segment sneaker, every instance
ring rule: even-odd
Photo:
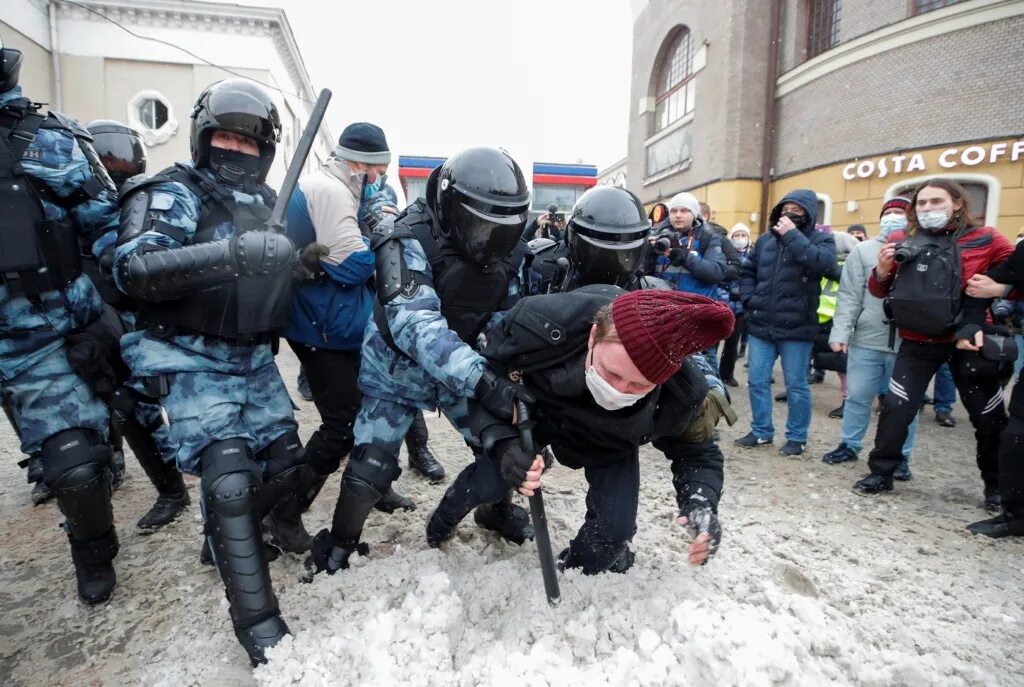
[[[853,490],[860,494],[867,495],[876,494],[885,491],[893,491],[893,478],[874,474],[868,474],[853,485]]]
[[[828,412],[828,417],[834,419],[840,419],[843,417],[845,405],[845,400],[839,407],[832,410]]]
[[[774,400],[777,402],[787,402],[788,398],[788,393],[784,391],[779,393],[774,396]]]
[[[739,386],[739,385],[738,381],[733,378],[728,379],[722,381],[727,386],[735,388]]]
[[[768,438],[766,439],[757,437],[752,431],[745,436],[734,441],[735,445],[748,448],[771,445],[773,444],[773,438]]]
[[[935,422],[942,427],[952,428],[956,426],[956,422],[949,412],[936,412],[935,417]]]
[[[779,451],[779,455],[790,456],[799,456],[805,451],[806,443],[788,440]]]
[[[844,443],[840,443],[836,449],[825,454],[822,458],[822,462],[831,465],[854,461],[858,460],[858,453],[849,447]]]

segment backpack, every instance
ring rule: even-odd
[[[903,254],[907,257],[898,264],[890,291],[883,303],[888,322],[894,327],[933,337],[944,337],[954,333],[958,324],[962,297],[962,264],[957,239],[961,236],[960,232],[938,234],[916,231],[897,246],[897,256]]]

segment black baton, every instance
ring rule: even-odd
[[[560,594],[555,563],[551,546],[544,505],[543,498],[540,488],[536,488],[532,497],[528,497],[531,515],[535,532],[535,536],[548,603],[553,606],[557,605],[560,600]],[[525,402],[516,400],[517,420],[516,426],[519,431],[524,450],[530,455],[536,456],[532,432],[533,423],[529,418],[528,408]]]

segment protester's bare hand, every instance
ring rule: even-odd
[[[519,487],[518,492],[526,496],[534,496],[534,490],[540,489],[541,484],[541,477],[544,467],[544,463],[543,456],[537,455],[527,474],[525,479]]]
[[[789,231],[795,228],[795,225],[789,217],[782,216],[776,224],[774,228],[779,235],[785,235]]]
[[[973,344],[970,339],[958,339],[956,343],[956,348],[961,350],[972,351],[980,351],[983,345],[983,332],[979,331],[974,334]]]
[[[1006,293],[1006,286],[983,274],[976,274],[967,281],[967,294],[972,297],[979,298],[1002,298]]]
[[[707,560],[710,554],[710,537],[709,533],[705,532],[696,536],[691,542],[689,548],[688,558],[691,565],[698,566],[703,565]],[[677,523],[685,527],[688,523],[688,518],[684,516],[677,517]]]
[[[830,342],[830,347],[833,352],[838,353],[848,353],[848,348],[847,344],[838,342]]]
[[[883,246],[878,255],[878,264],[876,268],[877,277],[881,280],[885,280],[892,272],[895,266],[894,254],[896,249],[896,245],[891,243]]]

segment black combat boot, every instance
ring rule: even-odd
[[[304,465],[295,492],[284,496],[263,520],[264,531],[270,542],[284,550],[293,553],[303,553],[310,550],[313,538],[306,529],[302,520],[302,516],[315,500],[325,483],[328,475],[319,475],[308,465]]]
[[[72,535],[68,534],[77,581],[78,598],[87,605],[96,605],[106,602],[110,597],[116,584],[116,574],[112,562],[119,550],[119,543],[113,526],[108,533],[96,539],[81,541],[76,541]]]
[[[873,474],[869,474],[854,484],[853,490],[858,493],[868,495],[893,490],[893,477]]]
[[[1011,536],[1024,536],[1024,517],[1008,510],[993,518],[973,523],[966,528],[973,533],[995,538],[1001,538]]]
[[[443,481],[445,477],[445,470],[427,445],[429,436],[423,413],[420,411],[415,413],[413,421],[405,438],[408,455],[409,467],[423,476],[433,483],[437,483]]]
[[[511,491],[503,499],[497,503],[478,506],[474,513],[474,520],[482,528],[493,531],[509,542],[521,545],[528,539],[532,540],[534,536],[534,529],[530,521],[529,513],[523,508],[511,502]]]
[[[408,512],[416,510],[416,505],[413,500],[396,492],[393,488],[389,487],[382,497],[373,506],[376,510],[390,514],[400,509],[400,510]]]
[[[190,505],[190,497],[182,476],[173,463],[165,462],[153,436],[153,432],[130,419],[123,419],[119,424],[120,430],[140,465],[158,493],[157,501],[137,523],[138,529],[143,533],[151,533],[172,522]]]

